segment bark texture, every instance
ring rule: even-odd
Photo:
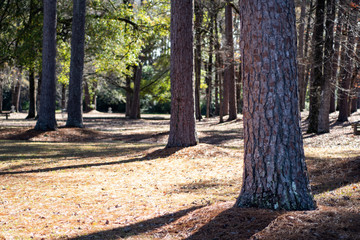
[[[203,16],[203,10],[202,1],[200,0],[195,0],[194,9],[195,7],[195,21],[194,25],[195,31],[195,63],[194,61],[195,67],[194,65],[195,71],[195,105],[196,119],[200,121],[202,118],[200,104],[200,94],[201,72],[201,67],[202,59],[201,55],[202,49],[201,41]]]
[[[68,113],[68,118],[66,124],[67,127],[76,127],[83,128],[83,111],[82,98],[83,94],[82,89],[83,72],[84,64],[84,57],[85,35],[85,22],[86,4],[86,0],[73,0],[73,17],[72,28],[71,51],[70,74],[69,88],[68,107],[67,109]]]
[[[56,8],[57,0],[44,0],[44,9],[43,40],[42,69],[41,90],[39,116],[38,120],[35,127],[36,130],[48,131],[51,130],[56,130],[57,126],[55,115],[55,108],[56,86],[56,72],[55,74],[56,66]]]
[[[197,137],[195,124],[194,101],[193,70],[193,7],[192,0],[173,0],[171,3],[171,65],[170,73],[171,81],[171,107],[170,132],[167,147],[184,147],[196,145],[198,141]]]
[[[278,0],[258,1],[247,0],[240,3],[241,20],[241,51],[242,77],[244,84],[244,162],[243,183],[240,195],[235,203],[239,207],[254,207],[276,209],[297,210],[314,209],[315,205],[310,191],[305,162],[300,125],[300,115],[298,105],[297,69],[296,58],[296,34],[294,4],[294,0]]]
[[[33,66],[29,71],[29,110],[26,119],[31,119],[36,117],[36,102],[35,97],[36,93],[35,88],[35,74]]]

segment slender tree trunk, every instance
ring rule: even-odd
[[[42,80],[42,76],[41,73],[38,79],[37,85],[36,100],[36,112],[37,114],[35,118],[37,120],[39,117],[40,107],[41,101],[40,103],[41,93],[41,86]],[[41,71],[42,73],[42,70]]]
[[[338,79],[339,56],[340,50],[340,43],[342,32],[342,20],[341,11],[338,10],[337,19],[337,23],[335,28],[336,30],[334,37],[334,53],[332,61],[332,69],[333,67],[332,74],[332,80],[333,80],[331,84],[331,92],[330,107],[329,112],[332,113],[336,111],[336,91]]]
[[[212,79],[213,59],[214,37],[214,34],[213,13],[210,13],[210,26],[209,45],[209,58],[207,66],[207,96],[206,117],[209,118],[210,118],[212,114],[211,114],[212,94],[212,85],[213,77]]]
[[[66,110],[66,86],[67,88],[66,84],[61,84],[61,108],[62,110]]]
[[[35,84],[35,74],[34,69],[32,66],[29,71],[29,110],[26,119],[31,119],[36,117],[36,102],[35,95],[36,97]]]
[[[242,86],[241,79],[241,69],[239,65],[237,73],[238,78],[237,76],[236,87],[236,93],[237,109],[238,113],[242,114],[242,105],[241,88],[242,90],[241,84]]]
[[[194,25],[195,31],[195,62],[194,60],[195,67],[194,65],[195,71],[195,103],[196,119],[200,121],[202,119],[200,103],[200,95],[201,73],[201,67],[202,59],[201,55],[202,49],[201,35],[202,31],[203,13],[203,9],[202,2],[201,0],[195,0],[195,21]]]
[[[234,56],[233,33],[233,25],[232,8],[230,4],[227,4],[225,8],[225,23],[226,31],[225,29],[226,41],[226,62],[227,62],[224,74],[224,79],[226,79],[225,82],[229,85],[227,86],[229,105],[229,114],[228,121],[234,120],[237,118],[236,99],[236,93],[234,70]]]
[[[341,61],[344,65],[342,66],[341,75],[341,79],[340,83],[341,89],[340,88],[339,111],[338,122],[343,122],[348,121],[349,111],[349,94],[352,75],[352,62],[354,54],[354,46],[355,40],[354,33],[356,26],[356,15],[353,9],[348,10],[349,18],[349,23],[347,27],[343,27],[347,30],[348,39],[347,37],[346,49],[342,55],[342,61]],[[341,7],[347,6],[345,0],[341,0]],[[343,45],[345,47],[345,41]]]
[[[15,89],[15,108],[16,112],[20,112],[20,99],[21,93],[22,77],[22,69],[21,67],[18,71],[18,78]]]
[[[309,11],[307,21],[307,25],[305,34],[304,53],[305,64],[304,66],[305,70],[304,83],[302,90],[300,87],[301,94],[302,98],[300,100],[300,109],[301,111],[305,109],[306,98],[307,90],[308,85],[310,76],[310,64],[308,63],[309,55],[309,47],[310,34],[311,28],[311,24],[313,12],[313,0],[310,0]]]
[[[313,35],[314,50],[313,51],[313,66],[314,64],[313,73],[313,77],[311,78],[310,89],[310,103],[309,120],[308,133],[317,133],[318,129],[319,119],[319,111],[321,100],[321,86],[324,81],[323,68],[323,45],[324,41],[323,37],[324,31],[324,22],[325,0],[317,0],[316,5],[315,23]]]
[[[76,127],[83,128],[83,93],[82,86],[83,78],[84,58],[85,36],[85,26],[86,4],[86,0],[73,0],[73,17],[72,28],[71,51],[70,76],[69,87],[69,96],[67,112],[68,110],[68,116],[66,124],[66,127]]]
[[[3,78],[0,77],[0,114],[3,110],[3,80],[4,82]]]
[[[217,13],[215,13],[214,18],[214,37],[215,45],[214,43],[215,53],[215,69],[216,67],[215,76],[215,115],[220,115],[220,103],[221,99],[220,86],[220,74],[219,76],[220,68],[220,55],[219,50],[220,52],[220,46],[218,32]]]
[[[298,37],[298,52],[297,52],[299,67],[299,72],[298,76],[300,99],[299,97],[300,103],[300,110],[304,110],[302,109],[301,108],[301,103],[306,101],[305,100],[305,95],[304,97],[305,91],[304,92],[305,84],[305,73],[306,67],[305,69],[304,52],[304,42],[305,24],[306,10],[306,6],[307,0],[306,2],[305,0],[301,2],[301,10],[299,22]]]
[[[126,117],[130,117],[131,105],[131,99],[132,93],[131,84],[131,80],[129,76],[126,76],[126,106],[125,115]]]
[[[138,67],[137,65],[134,69],[134,89],[130,113],[129,117],[132,119],[139,119],[140,117],[140,90],[142,74],[142,65],[140,62]]]
[[[90,112],[92,110],[91,103],[90,89],[89,84],[87,79],[84,79],[84,106],[83,108],[84,112]]]
[[[171,79],[171,107],[170,130],[167,147],[185,147],[195,145],[198,143],[195,121],[194,98],[193,73],[193,5],[192,0],[173,0],[171,3],[171,57],[170,61],[171,65],[170,75]]]
[[[44,12],[43,37],[42,72],[41,95],[40,99],[41,103],[40,106],[39,117],[35,127],[36,130],[44,130],[42,131],[56,130],[57,126],[55,115],[55,108],[56,86],[56,41],[56,8],[57,0],[44,0]]]
[[[298,210],[314,209],[315,205],[309,187],[301,134],[297,79],[295,9],[294,0],[277,0],[259,1],[245,0],[240,3],[241,21],[241,60],[244,85],[244,164],[243,183],[240,195],[235,204],[240,207],[254,207],[275,209]]]
[[[335,0],[327,0],[326,27],[325,31],[326,33],[325,37],[324,60],[324,65],[323,63],[324,71],[324,76],[322,80],[321,87],[321,99],[319,112],[318,127],[317,133],[325,133],[330,132],[329,119],[330,108],[331,88],[333,73],[332,56],[333,58],[334,52],[333,46],[334,32],[335,10]]]

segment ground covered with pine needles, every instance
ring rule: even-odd
[[[239,120],[218,124],[218,118],[207,119],[198,123],[197,127],[200,144],[189,148],[164,149],[169,129],[169,115],[145,115],[139,120],[127,120],[120,114],[106,114],[94,112],[85,115],[85,129],[64,128],[65,118],[58,114],[59,131],[39,132],[32,130],[35,120],[24,120],[25,114],[12,114],[9,120],[0,119],[0,239],[191,239],[360,239],[360,137],[353,134],[350,123],[336,124],[336,114],[332,115],[331,133],[319,135],[304,134],[304,146],[312,189],[318,206],[317,210],[292,212],[234,208],[234,202],[241,188],[243,148],[241,115]],[[358,121],[360,115],[356,114],[349,120]],[[302,129],[306,130],[306,122],[304,117]]]

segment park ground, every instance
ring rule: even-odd
[[[84,115],[85,129],[64,128],[66,115],[57,114],[59,131],[39,132],[33,130],[35,120],[24,120],[26,114],[12,114],[8,120],[0,116],[0,240],[21,239],[192,239],[360,239],[360,136],[354,135],[350,123],[336,124],[336,114],[332,114],[331,133],[322,135],[304,134],[304,147],[311,185],[318,208],[313,211],[277,211],[258,209],[241,209],[233,207],[241,188],[243,147],[241,114],[238,120],[219,124],[217,118],[205,119],[197,124],[200,145],[187,148],[165,149],[169,128],[169,115],[145,115],[139,120],[130,120],[119,114],[100,113],[95,111]],[[349,121],[354,122],[360,120],[360,114],[356,113]],[[305,112],[301,126],[306,130]]]

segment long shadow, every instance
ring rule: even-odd
[[[17,174],[36,173],[48,172],[64,170],[71,169],[76,169],[103,166],[116,165],[134,162],[149,161],[154,160],[158,158],[167,157],[182,149],[182,148],[178,147],[180,148],[169,148],[156,150],[150,153],[143,157],[139,158],[135,158],[127,160],[116,161],[110,162],[92,163],[86,164],[73,165],[57,167],[47,168],[43,168],[30,170],[20,171],[12,171],[0,172],[0,175],[13,175]]]
[[[199,138],[199,141],[202,143],[212,144],[216,145],[220,145],[231,140],[239,140],[243,139],[243,131],[241,128],[240,130],[222,131],[203,131],[202,133],[206,134],[208,136],[206,136]]]
[[[150,231],[165,225],[173,222],[191,212],[204,206],[197,206],[187,209],[183,210],[151,219],[140,222],[126,226],[108,230],[103,231],[81,236],[68,239],[71,240],[97,240],[95,239],[104,240],[110,240],[129,237],[138,235],[145,232]]]
[[[252,209],[254,208],[246,209],[233,207],[222,212],[213,219],[207,224],[202,227],[195,233],[191,236],[186,239],[189,240],[202,240],[206,239],[219,240],[248,239],[253,235],[266,227],[274,220],[284,212],[261,209]]]
[[[354,157],[356,158],[351,158],[346,161],[342,160],[341,162],[333,164],[329,164],[337,159],[325,159],[311,158],[307,158],[308,161],[312,161],[317,162],[322,160],[323,164],[318,166],[314,169],[309,171],[309,175],[311,180],[315,183],[312,187],[312,191],[316,194],[321,193],[332,190],[354,183],[360,182],[360,157]]]

